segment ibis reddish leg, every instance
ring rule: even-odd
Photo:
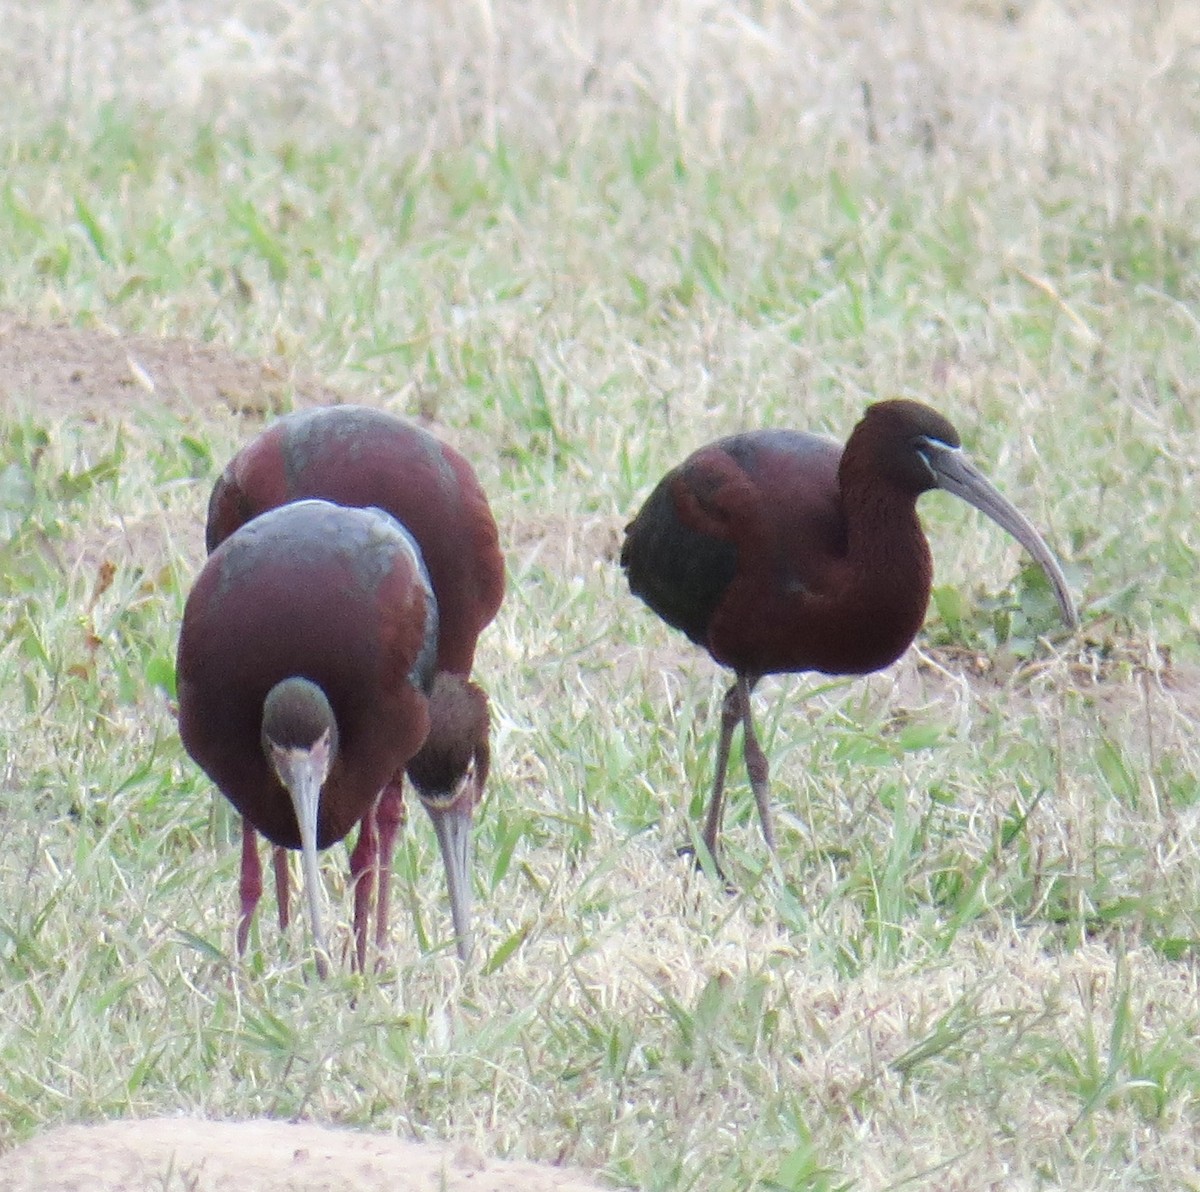
[[[381,793],[376,809],[376,816],[378,835],[378,862],[376,916],[376,945],[381,955],[387,948],[390,910],[390,888],[392,864],[397,835],[405,820],[405,808],[403,798],[402,776],[398,774],[395,779],[387,784]]]
[[[769,762],[759,743],[753,724],[751,697],[757,678],[740,674],[736,686],[742,715],[744,756],[747,772],[755,799],[765,842],[769,851],[775,854],[776,846],[769,800]]]
[[[773,853],[776,846],[769,804],[769,764],[757,738],[752,719],[751,696],[760,676],[739,672],[735,683],[728,689],[722,703],[720,735],[713,788],[702,839],[715,862],[724,808],[724,793],[733,733],[739,721],[743,727],[745,762],[767,846]]]
[[[369,914],[378,871],[378,848],[379,838],[376,821],[376,807],[372,806],[364,816],[361,822],[358,838],[350,859],[350,871],[354,894],[354,925],[356,966],[359,972],[365,972]]]
[[[702,839],[712,858],[716,864],[718,841],[723,817],[725,785],[733,732],[741,717],[738,684],[736,683],[729,688],[722,702],[720,736],[717,755],[714,782]]]
[[[257,846],[257,832],[248,819],[243,819],[243,841],[239,890],[240,898],[240,908],[236,938],[236,949],[239,956],[245,953],[251,924],[262,893],[262,871]]]
[[[276,846],[273,853],[273,864],[279,923],[281,932],[286,930],[290,922],[290,883],[288,863],[288,849]]]

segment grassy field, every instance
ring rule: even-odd
[[[0,378],[0,832],[0,1151],[53,1123],[187,1111],[215,1117],[300,1116],[594,1169],[615,1186],[654,1190],[1200,1187],[1200,652],[1196,598],[1200,450],[1200,23],[1193,5],[1110,0],[514,3],[0,3],[0,74],[6,107],[0,206],[0,309],[24,323],[204,342],[273,365],[282,406],[307,376],[344,395],[425,419],[472,458],[501,525],[510,593],[476,660],[494,704],[494,773],[476,833],[477,963],[464,975],[453,957],[440,863],[426,816],[414,811],[397,858],[392,962],[384,975],[314,983],[301,932],[281,940],[268,896],[244,967],[232,964],[238,826],[178,743],[171,700],[179,614],[203,555],[203,512],[212,479],[272,403],[225,385],[206,401],[163,393],[133,346],[126,376],[101,401],[38,389],[35,362]],[[923,499],[938,585],[925,632],[902,662],[869,680],[770,679],[755,700],[774,781],[781,864],[769,868],[739,761],[726,822],[733,896],[676,858],[707,798],[724,675],[629,596],[616,561],[622,526],[663,471],[716,434],[774,424],[845,436],[869,401],[894,394],[923,398],[954,420],[977,463],[1045,532],[1065,562],[1084,614],[1078,635],[1060,633],[1015,544],[958,501]],[[344,849],[323,861],[339,946],[350,937]]]

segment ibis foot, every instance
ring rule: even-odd
[[[729,879],[720,863],[710,850],[708,856],[716,877],[723,887],[726,894],[733,895],[739,893],[738,887]],[[690,843],[679,846],[676,851],[676,855],[680,857],[692,857],[695,870],[702,872],[708,871],[700,851]]]

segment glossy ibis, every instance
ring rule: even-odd
[[[471,888],[469,866],[472,818],[483,791],[489,764],[489,719],[486,693],[469,680],[478,636],[496,615],[504,594],[504,562],[488,501],[467,459],[420,427],[379,409],[347,405],[298,412],[276,421],[236,454],[216,483],[209,504],[205,541],[211,551],[236,529],[264,511],[299,498],[317,497],[349,506],[376,506],[399,520],[415,538],[424,559],[438,604],[437,678],[430,697],[430,735],[406,769],[421,802],[433,820],[443,860],[459,955],[465,961],[470,953]],[[386,939],[390,902],[390,871],[396,833],[404,817],[401,770],[383,791],[375,819],[376,833],[363,840],[350,861],[356,890],[356,914],[365,914],[373,883],[378,889],[376,940],[381,950]],[[282,919],[286,919],[286,856],[276,853],[276,868]]]
[[[921,493],[942,488],[972,504],[1016,538],[1045,570],[1066,623],[1078,622],[1062,571],[1037,530],[965,459],[955,427],[932,409],[911,400],[889,400],[870,406],[843,447],[820,436],[786,430],[763,430],[734,435],[703,446],[661,480],[627,529],[620,560],[633,593],[736,676],[723,701],[715,778],[702,839],[715,861],[732,731],[742,723],[746,766],[768,849],[775,847],[768,797],[769,766],[754,731],[750,695],[762,675],[816,670],[831,675],[865,674],[888,666],[907,649],[923,622],[931,589],[932,561],[914,506]]]
[[[254,832],[258,830],[281,848],[302,850],[304,878],[319,971],[325,976],[328,951],[321,921],[316,854],[362,823],[360,840],[373,834],[373,812],[383,786],[416,755],[429,730],[429,695],[434,681],[437,638],[436,602],[417,546],[404,528],[379,509],[352,509],[307,499],[271,511],[232,534],[210,555],[187,599],[178,648],[179,730],[187,751],[243,816],[244,842],[238,946],[242,951],[262,886]],[[365,956],[366,917],[355,916],[359,964]]]

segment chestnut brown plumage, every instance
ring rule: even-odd
[[[750,695],[762,675],[813,670],[834,675],[864,674],[888,666],[908,648],[923,622],[931,590],[932,560],[915,508],[919,495],[938,487],[963,498],[1014,536],[1045,570],[1066,623],[1078,621],[1061,568],[1035,528],[964,458],[956,430],[940,413],[912,400],[890,400],[870,406],[843,447],[821,436],[784,430],[753,431],[724,438],[699,449],[661,480],[628,528],[620,558],[632,592],[736,675],[723,701],[715,778],[703,835],[706,848],[716,858],[729,749],[735,726],[743,725],[745,760],[766,843],[775,848],[769,801],[769,766],[754,731]]]
[[[380,790],[415,755],[428,733],[437,639],[436,603],[415,542],[392,517],[376,509],[349,509],[323,501],[305,500],[275,509],[230,535],[209,557],[186,601],[177,655],[180,736],[188,752],[242,815],[244,827],[238,950],[243,950],[262,885],[254,833],[260,831],[281,849],[301,849],[318,969],[324,976],[328,950],[321,920],[316,855],[362,823],[360,838],[374,832],[373,816]],[[356,918],[358,957],[365,954],[366,923]]]
[[[313,496],[348,506],[376,506],[394,517],[413,535],[427,568],[438,605],[437,678],[430,697],[430,735],[408,766],[408,774],[435,827],[444,864],[459,955],[466,961],[470,951],[471,894],[469,864],[472,819],[488,773],[488,706],[485,692],[470,680],[478,634],[496,615],[504,595],[504,563],[488,501],[467,459],[432,434],[383,410],[347,405],[301,412],[279,419],[237,453],[215,485],[207,512],[206,541],[210,550],[251,519],[286,502]],[[357,917],[365,914],[373,887],[377,887],[376,940],[383,947],[389,919],[391,861],[396,833],[404,819],[403,771],[399,769],[383,790],[369,835],[352,857]],[[281,916],[286,916],[286,868],[277,857],[276,872],[281,894]]]

